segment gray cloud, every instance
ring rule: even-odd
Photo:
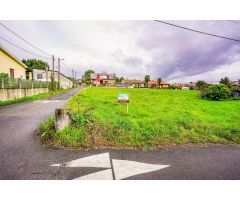
[[[53,53],[57,56],[65,58],[65,62],[69,67],[63,67],[64,73],[71,74],[71,68],[75,69],[81,74],[91,66],[93,70],[115,72],[117,75],[132,78],[143,78],[145,74],[150,74],[152,78],[161,77],[168,81],[176,81],[180,82],[188,80],[205,79],[209,79],[209,74],[211,74],[211,80],[216,81],[221,76],[226,74],[231,76],[230,78],[236,79],[239,72],[236,66],[240,60],[240,43],[211,37],[165,25],[152,21],[1,21],[22,36],[46,51]],[[240,38],[240,24],[232,23],[228,21],[172,21],[172,23],[207,32],[221,35],[238,39]],[[31,58],[31,56],[18,50],[5,42],[0,40],[1,43],[8,48],[20,58]],[[3,34],[24,47],[33,50],[25,44],[18,40],[1,28],[0,29],[0,34]],[[229,74],[232,70],[234,73]]]

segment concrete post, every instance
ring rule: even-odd
[[[71,110],[69,109],[56,109],[55,112],[55,128],[56,132],[59,132],[65,128],[65,127],[70,125],[72,120],[71,119]]]

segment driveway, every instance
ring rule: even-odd
[[[8,106],[0,107],[0,179],[111,179],[190,179],[240,179],[240,147],[236,146],[220,145],[211,145],[208,147],[199,147],[195,146],[189,147],[183,147],[154,151],[124,150],[113,150],[109,149],[101,150],[86,150],[70,151],[41,146],[34,132],[40,123],[54,113],[55,109],[64,106],[70,97],[80,90],[75,88],[74,90],[62,93],[46,99],[37,101],[14,104]]]

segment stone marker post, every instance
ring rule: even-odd
[[[55,128],[56,132],[59,132],[65,128],[65,127],[70,125],[71,123],[71,110],[69,109],[56,109],[55,112]]]

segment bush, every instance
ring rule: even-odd
[[[50,118],[42,123],[39,128],[39,134],[42,141],[43,142],[51,142],[51,141],[54,137],[55,132],[54,125],[54,117],[50,117]]]
[[[211,85],[206,89],[202,95],[202,97],[211,98],[209,99],[215,100],[226,99],[230,97],[231,93],[229,89],[229,88],[222,84],[214,84],[216,85]]]
[[[74,122],[78,124],[82,124],[85,125],[89,123],[89,121],[85,118],[83,114],[79,113],[75,114],[74,114],[72,118]]]
[[[9,78],[9,75],[6,73],[0,73],[0,78]]]

